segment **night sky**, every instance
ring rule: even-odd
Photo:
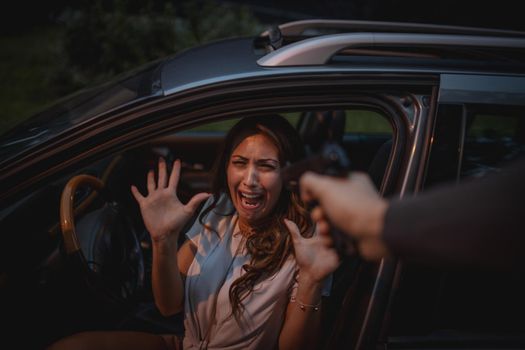
[[[442,0],[438,1],[418,0],[331,0],[327,1],[311,0],[274,0],[270,1],[256,0],[234,0],[232,1],[215,1],[221,3],[237,3],[244,4],[250,7],[256,16],[267,22],[284,22],[294,20],[312,18],[332,18],[366,20],[401,21],[487,27],[506,29],[525,30],[525,20],[517,0],[484,1],[480,0]],[[5,4],[0,14],[0,29],[5,33],[22,31],[36,25],[44,24],[64,7],[86,4],[83,0],[48,0],[35,2],[18,1]],[[181,1],[173,1],[175,5]],[[159,2],[165,0],[153,0]],[[138,0],[128,0],[133,2]]]

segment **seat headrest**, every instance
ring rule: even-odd
[[[304,112],[299,123],[299,132],[307,149],[307,153],[314,153],[320,150],[321,146],[327,141],[331,141],[341,143],[343,137],[345,126],[345,112],[341,110],[336,110],[334,111],[313,111]]]

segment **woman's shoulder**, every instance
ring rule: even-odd
[[[230,216],[234,214],[235,210],[235,209],[231,200],[228,194],[227,194],[223,192],[218,195],[216,195],[212,196],[213,199],[217,198],[217,200],[215,206],[212,211],[217,215],[224,216]]]
[[[222,193],[218,195],[210,196],[204,204],[195,221],[191,228],[186,232],[186,236],[197,244],[196,239],[199,235],[207,233],[215,233],[221,236],[224,230],[224,226],[229,224],[232,220],[235,214],[235,210],[233,205],[227,194]]]

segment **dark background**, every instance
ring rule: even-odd
[[[248,4],[261,16],[265,14],[290,18],[294,17],[298,19],[315,17],[363,20],[404,21],[426,23],[487,27],[520,30],[525,29],[524,11],[519,8],[520,1],[513,0],[492,1],[480,0],[390,0],[331,0],[325,1],[299,0],[266,1],[258,0],[242,0],[233,2]]]
[[[247,0],[228,1],[210,0],[51,0],[32,1],[20,0],[4,4],[0,13],[0,134],[49,105],[54,101],[75,91],[97,85],[146,62],[173,54],[185,48],[230,36],[255,35],[270,25],[296,20],[318,18],[393,21],[471,26],[525,31],[525,20],[518,1],[502,0],[497,1],[447,0],[436,1],[418,0],[334,0],[324,1],[302,0],[281,0],[277,1]]]
[[[331,18],[365,20],[404,21],[427,23],[434,23],[525,30],[524,12],[520,9],[520,1],[514,0],[487,1],[481,0],[440,0],[436,1],[420,0],[331,0],[325,1],[303,0],[284,0],[274,1],[252,0],[239,0],[235,1],[214,1],[223,4],[242,4],[248,6],[259,19],[277,22],[311,18]],[[0,25],[3,32],[14,32],[27,29],[50,21],[66,7],[80,8],[85,7],[96,1],[90,0],[45,0],[43,1],[15,1],[5,5],[1,13],[1,21]],[[142,1],[135,0],[121,1],[138,7]],[[169,1],[177,6],[185,1]],[[159,0],[153,2],[162,3],[167,1]],[[101,1],[108,3],[112,1]]]

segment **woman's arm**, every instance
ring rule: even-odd
[[[321,283],[299,276],[297,290],[295,296],[288,304],[286,311],[285,321],[279,339],[279,349],[316,349],[320,327],[321,305],[321,291],[322,287]]]
[[[179,160],[175,161],[169,179],[165,161],[161,158],[158,165],[158,177],[156,182],[153,171],[148,172],[147,183],[148,194],[144,197],[134,185],[130,188],[140,207],[142,217],[146,228],[151,236],[153,247],[152,283],[155,302],[162,315],[170,315],[183,309],[184,293],[182,279],[180,272],[182,267],[184,275],[193,259],[191,253],[192,249],[190,243],[184,244],[178,254],[178,237],[186,222],[190,219],[200,203],[210,196],[206,193],[200,193],[196,195],[186,204],[181,203],[176,194],[179,178],[181,165]],[[179,262],[177,255],[181,256]]]
[[[184,279],[196,253],[196,246],[188,239],[177,252],[177,241],[169,242],[153,242],[152,284],[153,292],[156,305],[162,315],[167,316],[180,312],[184,306]]]
[[[291,299],[287,307],[284,323],[279,338],[279,349],[311,349],[316,348],[320,326],[321,292],[324,279],[338,267],[339,263],[338,255],[332,247],[332,239],[327,235],[322,235],[316,232],[313,237],[309,238],[302,237],[296,224],[289,220],[285,220],[293,241],[296,261],[299,267],[298,285],[295,297]]]

